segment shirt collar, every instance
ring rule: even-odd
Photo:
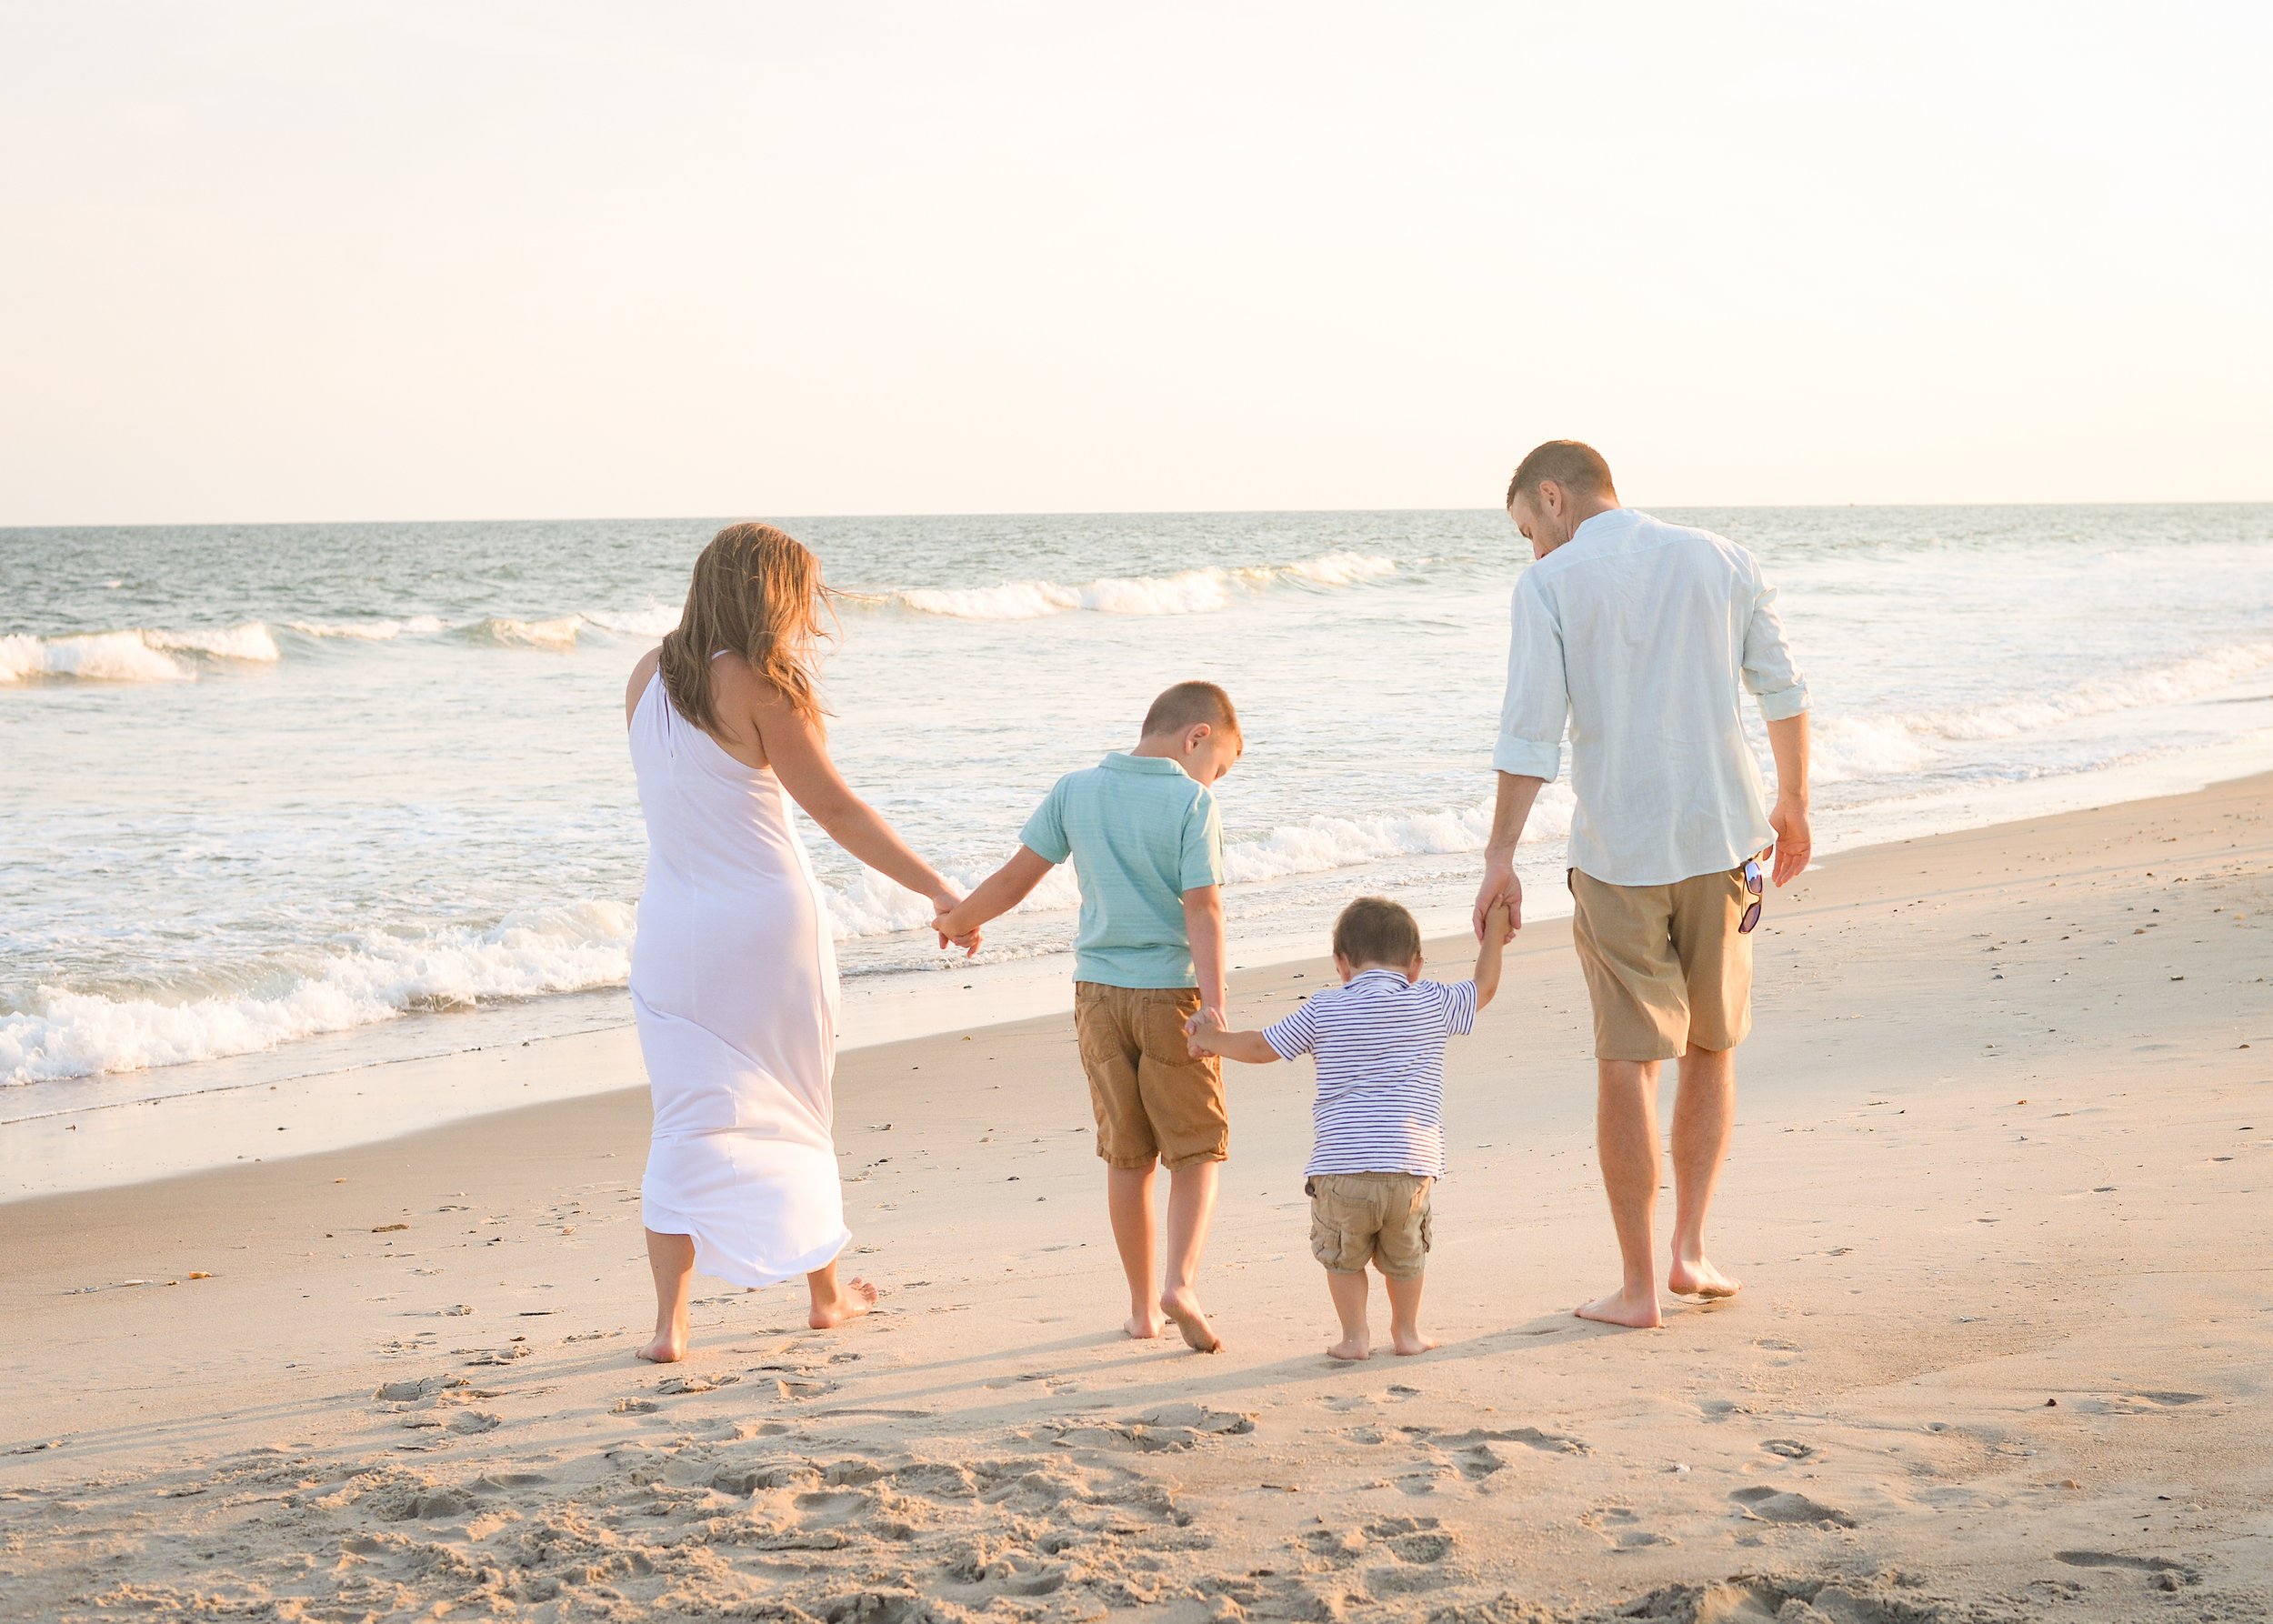
[[[1601,535],[1637,521],[1640,516],[1636,510],[1621,506],[1592,516],[1575,529],[1567,546],[1591,535]]]
[[[1347,985],[1354,988],[1360,984],[1373,979],[1386,977],[1400,987],[1411,985],[1403,972],[1387,967],[1372,966],[1360,970]]]
[[[1122,772],[1157,774],[1182,774],[1184,770],[1178,763],[1168,758],[1138,757],[1126,752],[1115,751],[1107,754],[1099,765],[1105,768]]]

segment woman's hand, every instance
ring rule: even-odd
[[[952,945],[965,949],[966,958],[975,957],[983,942],[982,931],[976,926],[965,926],[954,917],[964,900],[950,888],[943,887],[929,897],[936,913],[933,927],[942,950]]]

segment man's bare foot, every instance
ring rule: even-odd
[[[658,1332],[651,1341],[637,1350],[637,1358],[659,1363],[677,1362],[684,1358],[688,1349],[690,1338],[686,1328],[676,1327],[666,1332]]]
[[[1195,1298],[1184,1291],[1164,1292],[1159,1306],[1168,1320],[1174,1323],[1187,1343],[1195,1351],[1207,1353],[1219,1352],[1223,1344],[1214,1332]]]
[[[1654,1289],[1646,1296],[1622,1290],[1583,1305],[1573,1311],[1577,1318],[1634,1328],[1657,1328],[1662,1325],[1662,1315]]]
[[[1166,1327],[1166,1320],[1156,1312],[1140,1315],[1133,1313],[1124,1323],[1125,1334],[1132,1339],[1152,1339],[1159,1338]]]
[[[1436,1340],[1426,1337],[1416,1330],[1411,1333],[1393,1332],[1393,1349],[1397,1355],[1408,1357],[1421,1354],[1435,1348],[1439,1345]]]
[[[1724,1275],[1707,1260],[1701,1258],[1692,1262],[1675,1258],[1667,1274],[1667,1288],[1674,1295],[1717,1298],[1730,1298],[1740,1292],[1741,1283]]]
[[[879,1298],[877,1288],[858,1276],[844,1283],[830,1298],[815,1297],[807,1322],[813,1329],[826,1329],[871,1312]]]
[[[1348,1361],[1363,1361],[1370,1357],[1370,1336],[1362,1332],[1346,1338],[1327,1348],[1327,1352],[1329,1358]]]

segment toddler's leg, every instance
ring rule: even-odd
[[[810,1301],[808,1323],[814,1329],[826,1329],[871,1311],[878,1298],[877,1288],[856,1276],[847,1282],[839,1282],[835,1259],[822,1268],[806,1274]]]
[[[676,1362],[684,1357],[689,1345],[689,1294],[696,1250],[690,1235],[666,1235],[648,1229],[646,1238],[657,1304],[654,1339],[638,1350],[638,1357],[656,1362]]]
[[[1143,1340],[1158,1337],[1164,1328],[1164,1320],[1154,1301],[1155,1252],[1154,1161],[1136,1168],[1107,1166],[1108,1215],[1129,1290],[1131,1312],[1124,1326],[1127,1336]]]
[[[1363,1270],[1356,1272],[1327,1270],[1327,1278],[1333,1304],[1340,1322],[1342,1339],[1326,1350],[1331,1358],[1347,1360],[1364,1360],[1369,1357],[1370,1346],[1367,1315],[1368,1280]]]
[[[1437,1342],[1423,1336],[1417,1324],[1424,1281],[1418,1274],[1404,1279],[1385,1276],[1385,1285],[1390,1304],[1393,1348],[1397,1354],[1407,1356],[1420,1354],[1437,1347]]]

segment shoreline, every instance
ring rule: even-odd
[[[1616,1266],[1593,1165],[1586,998],[1561,921],[1530,926],[1510,948],[1502,996],[1447,1057],[1452,1172],[1440,1189],[1422,1323],[1443,1345],[1425,1357],[1337,1363],[1300,1187],[1311,1090],[1301,1067],[1239,1067],[1231,1078],[1234,1142],[1201,1289],[1228,1348],[1213,1358],[1127,1340],[1084,1098],[1062,1021],[1050,1017],[847,1052],[839,1071],[837,1127],[856,1268],[886,1288],[873,1318],[822,1336],[804,1328],[800,1291],[697,1288],[692,1357],[666,1370],[634,1359],[648,1306],[636,1197],[646,1102],[632,1088],[458,1121],[352,1148],[8,1205],[18,1329],[0,1360],[16,1398],[0,1438],[0,1589],[37,1617],[465,1613],[549,1620],[696,1615],[900,1619],[1289,1618],[1593,1621],[1645,1599],[1666,1620],[1800,1619],[1973,1624],[2044,1617],[2258,1619],[2273,1604],[2261,1551],[2273,1532],[2273,1295],[2258,1261],[2273,1245],[2273,776],[2197,792],[1840,855],[1773,897],[1758,948],[1758,1024],[1742,1056],[1737,1140],[1715,1213],[1714,1255],[1747,1288],[1726,1304],[1674,1303],[1663,1331],[1618,1333],[1569,1317]],[[1318,959],[1240,972],[1241,1019],[1278,1012],[1326,972]]]
[[[266,1159],[271,1132],[289,1133],[294,1156],[385,1141],[433,1127],[534,1105],[646,1086],[633,1026],[628,1021],[386,1058],[278,1072],[297,1045],[157,1069],[186,1073],[185,1085],[249,1070],[253,1077],[149,1093],[129,1092],[149,1071],[49,1080],[0,1092],[0,1205],[44,1195],[109,1188]],[[1931,793],[1907,804],[1906,817],[1855,839],[1819,837],[1817,865],[1898,845],[2218,787],[2273,770],[2273,729],[2212,747],[2148,758],[2098,772]],[[840,1052],[986,1028],[1071,1009],[1069,953],[847,978]],[[1315,955],[1299,937],[1281,928],[1232,943],[1236,967],[1254,975],[1286,969]],[[1524,869],[1535,922],[1565,916],[1568,901],[1535,861]],[[1451,939],[1465,922],[1465,908],[1441,905],[1417,909],[1433,947]],[[306,1041],[307,1047],[334,1048],[355,1040],[355,1031]],[[619,997],[620,987],[564,997]],[[74,1093],[99,1090],[112,1097],[80,1100]]]

